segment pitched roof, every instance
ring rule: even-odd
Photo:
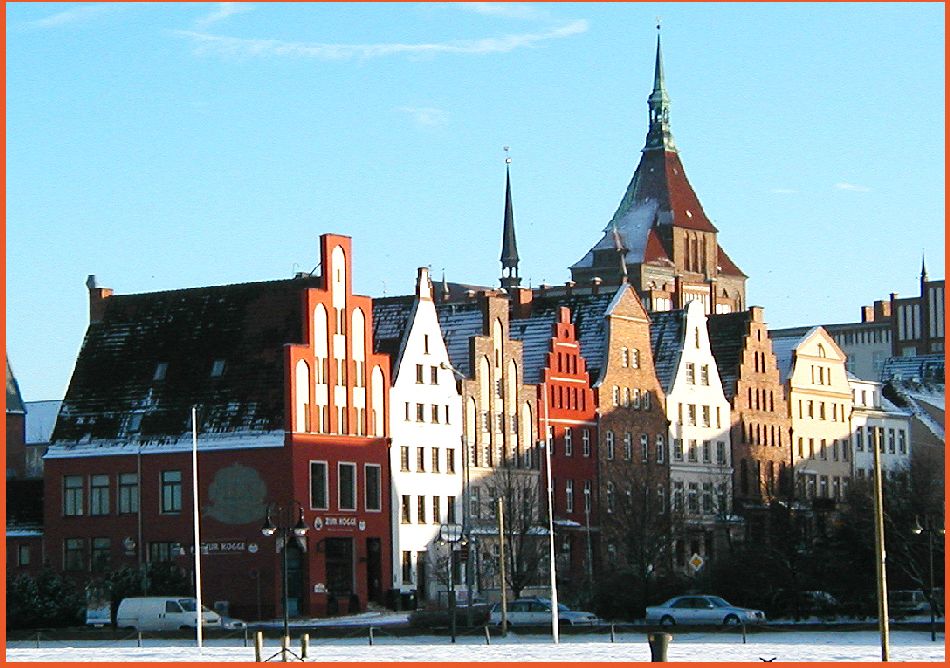
[[[410,327],[415,299],[413,295],[379,298],[373,298],[373,338],[375,351],[388,354],[394,357],[398,355],[403,340],[408,334]],[[396,372],[395,364],[392,371]]]
[[[25,409],[23,401],[17,381],[14,375],[8,357],[6,360],[6,413],[24,413]]]
[[[711,315],[707,316],[707,321],[711,350],[716,362],[726,398],[731,401],[735,393],[745,336],[750,315],[749,311],[742,311],[732,313]]]
[[[480,304],[476,302],[456,303],[438,305],[436,309],[437,314],[451,364],[462,374],[470,378],[474,376],[469,357],[469,342],[472,337],[484,334],[483,316]]]
[[[59,400],[47,400],[43,401],[26,402],[27,411],[25,425],[25,444],[37,444],[48,443],[52,434],[58,414],[63,402]]]
[[[780,379],[783,384],[787,381],[792,368],[796,349],[819,328],[816,326],[810,328],[802,334],[795,333],[787,336],[776,335],[771,331],[768,333],[771,340],[773,353],[775,354],[777,366],[780,374]]]
[[[655,312],[650,315],[651,319],[650,331],[651,345],[657,378],[664,392],[670,393],[674,381],[685,339],[686,309],[668,311]]]
[[[303,341],[303,289],[322,286],[322,278],[309,276],[295,279],[197,288],[135,295],[113,295],[106,300],[102,319],[89,325],[53,435],[53,442],[104,441],[133,441],[157,443],[175,439],[190,431],[191,406],[199,405],[200,433],[237,434],[272,432],[284,429],[284,345]],[[217,360],[224,361],[223,373],[212,375],[212,370]]]
[[[717,263],[721,274],[747,277],[737,266],[726,253],[722,247],[717,244]]]

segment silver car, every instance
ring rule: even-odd
[[[763,611],[734,606],[718,596],[704,595],[687,595],[672,598],[660,605],[646,608],[646,622],[670,626],[677,624],[689,625],[698,624],[715,624],[730,625],[762,623],[767,619]]]
[[[535,626],[550,625],[552,620],[551,603],[549,599],[537,597],[520,598],[507,604],[507,619],[509,626]],[[592,613],[583,611],[574,611],[562,604],[558,604],[558,616],[559,624],[573,626],[595,626],[601,624],[602,620]],[[501,604],[497,603],[491,607],[490,620],[491,624],[501,625]]]

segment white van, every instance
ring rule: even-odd
[[[119,605],[116,618],[116,627],[121,628],[129,628],[141,631],[154,631],[192,629],[196,628],[196,599],[187,597],[135,597],[123,599]],[[202,627],[221,626],[221,617],[215,612],[202,605]]]

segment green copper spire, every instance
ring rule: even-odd
[[[670,130],[669,117],[670,100],[666,90],[660,38],[660,26],[658,23],[657,27],[658,31],[656,51],[654,89],[648,98],[649,116],[649,129],[643,151],[654,150],[661,150],[676,151],[676,145]]]
[[[503,230],[502,251],[500,259],[502,267],[501,287],[508,289],[519,286],[521,281],[518,275],[518,267],[519,259],[516,240],[511,192],[510,169],[511,159],[508,155],[509,146],[505,146],[506,158],[506,186]]]

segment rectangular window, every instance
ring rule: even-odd
[[[456,523],[456,496],[447,496],[447,516],[446,521],[451,524]]]
[[[691,514],[698,514],[699,510],[699,500],[698,496],[699,492],[698,487],[698,483],[690,482],[687,487],[687,512]]]
[[[436,447],[432,448],[431,464],[432,466],[431,471],[434,473],[440,473],[440,459],[439,454],[440,448]]]
[[[426,505],[425,496],[421,495],[417,498],[417,523],[422,524],[426,524]]]
[[[695,363],[686,363],[686,382],[689,384],[695,384]]]
[[[416,364],[416,384],[423,384],[424,380],[424,365],[420,364]]]
[[[697,462],[697,441],[694,439],[689,439],[687,449],[688,461],[693,462]]]
[[[838,440],[833,438],[832,443],[832,457],[834,461],[839,461],[839,455]]]
[[[625,461],[630,461],[632,458],[632,435],[629,431],[624,434],[624,451],[623,456]]]
[[[573,450],[572,442],[573,440],[572,432],[572,428],[569,427],[565,429],[564,436],[564,452],[565,456],[572,456]]]
[[[404,472],[408,472],[410,470],[409,465],[409,446],[400,446],[400,470]]]
[[[449,474],[453,474],[456,472],[455,461],[455,448],[446,448],[446,472]]]
[[[401,495],[401,523],[407,524],[411,522],[411,497],[407,495]]]
[[[425,447],[418,447],[417,450],[416,472],[425,472]]]
[[[823,475],[819,477],[819,498],[828,498],[828,477]]]
[[[673,459],[676,461],[682,461],[683,459],[682,439],[673,439]]]
[[[643,463],[647,463],[649,459],[649,438],[647,434],[641,434],[640,440],[641,450],[641,460]]]
[[[420,422],[424,422],[424,412],[425,406],[420,403],[416,403],[416,421],[422,423]]]
[[[433,496],[433,501],[432,524],[440,524],[442,515],[441,510],[441,497],[437,496]]]
[[[613,461],[615,453],[615,437],[613,431],[608,431],[606,434],[606,458]]]
[[[310,509],[328,509],[328,482],[327,478],[328,472],[327,463],[323,461],[310,461]]]
[[[63,514],[66,516],[79,516],[83,514],[84,505],[83,498],[84,485],[82,476],[64,476],[63,481]]]
[[[891,455],[895,453],[895,441],[896,435],[895,429],[891,428],[888,431],[888,451]]]
[[[567,480],[565,488],[565,501],[566,505],[565,508],[567,512],[574,512],[574,489],[573,480]]]
[[[713,504],[712,483],[704,482],[702,485],[702,505],[703,513],[708,515],[713,513]]]
[[[402,551],[401,570],[402,584],[406,585],[408,584],[412,584],[412,577],[413,573],[412,564],[412,551]]]
[[[855,451],[859,452],[863,452],[864,448],[863,428],[859,426],[856,429],[854,436],[854,445]]]
[[[589,456],[591,451],[590,433],[589,429],[582,429],[582,448],[585,456]]]
[[[182,476],[181,471],[175,470],[161,472],[161,492],[160,511],[163,513],[180,513],[182,509]]]
[[[356,510],[356,464],[352,463],[341,463],[338,463],[338,506],[339,510]]]
[[[614,487],[613,483],[608,481],[606,485],[606,509],[607,513],[613,513],[614,509]]]
[[[709,384],[709,365],[703,364],[705,365],[701,365],[700,372],[700,384],[708,386]]]
[[[808,442],[808,448],[809,452],[808,457],[811,459],[815,459],[815,454],[814,439],[809,437]]]
[[[430,366],[430,384],[434,385],[438,385],[438,370],[439,370],[437,366]]]
[[[850,442],[846,439],[842,439],[841,443],[841,447],[842,459],[845,461],[849,461],[850,457]]]
[[[702,425],[705,427],[711,427],[711,407],[707,405],[702,405]]]
[[[133,514],[138,512],[139,508],[139,496],[138,475],[135,473],[121,473],[118,479],[118,512],[121,514]]]
[[[412,418],[410,416],[411,414],[411,407],[409,402],[405,402],[404,406],[405,408],[405,420],[408,421]]]
[[[469,500],[470,502],[470,513],[473,518],[477,519],[481,518],[480,488],[476,487],[472,487]]]
[[[163,542],[149,542],[149,561],[154,562],[168,562],[181,554],[181,547],[179,543]]]
[[[702,447],[702,461],[705,463],[711,463],[711,441],[704,439]]]
[[[657,463],[664,463],[665,459],[665,440],[663,435],[657,434],[655,439],[656,455],[656,459]]]
[[[365,478],[365,509],[368,511],[381,511],[381,466],[372,464],[366,464],[364,468]]]
[[[439,405],[431,405],[431,424],[440,424],[439,413]]]
[[[898,448],[900,454],[906,454],[907,452],[906,434],[905,430],[898,430]]]
[[[724,466],[727,464],[726,459],[726,450],[724,441],[717,441],[717,464]]]
[[[592,494],[591,481],[588,480],[584,482],[583,490],[585,499],[585,512],[590,512],[592,505]]]
[[[22,567],[23,566],[27,566],[30,564],[31,556],[30,545],[19,545],[17,551],[17,565]]]
[[[819,457],[823,460],[827,460],[828,456],[826,439],[821,439],[820,444]]]
[[[696,405],[690,404],[688,407],[688,416],[687,425],[695,426],[697,422],[697,409]]]
[[[109,537],[98,537],[92,539],[91,564],[93,572],[104,572],[109,570],[111,555],[111,542]]]
[[[64,571],[81,571],[85,569],[85,541],[81,538],[67,538],[64,543]]]
[[[682,512],[684,500],[684,485],[682,481],[673,481],[673,511]]]

